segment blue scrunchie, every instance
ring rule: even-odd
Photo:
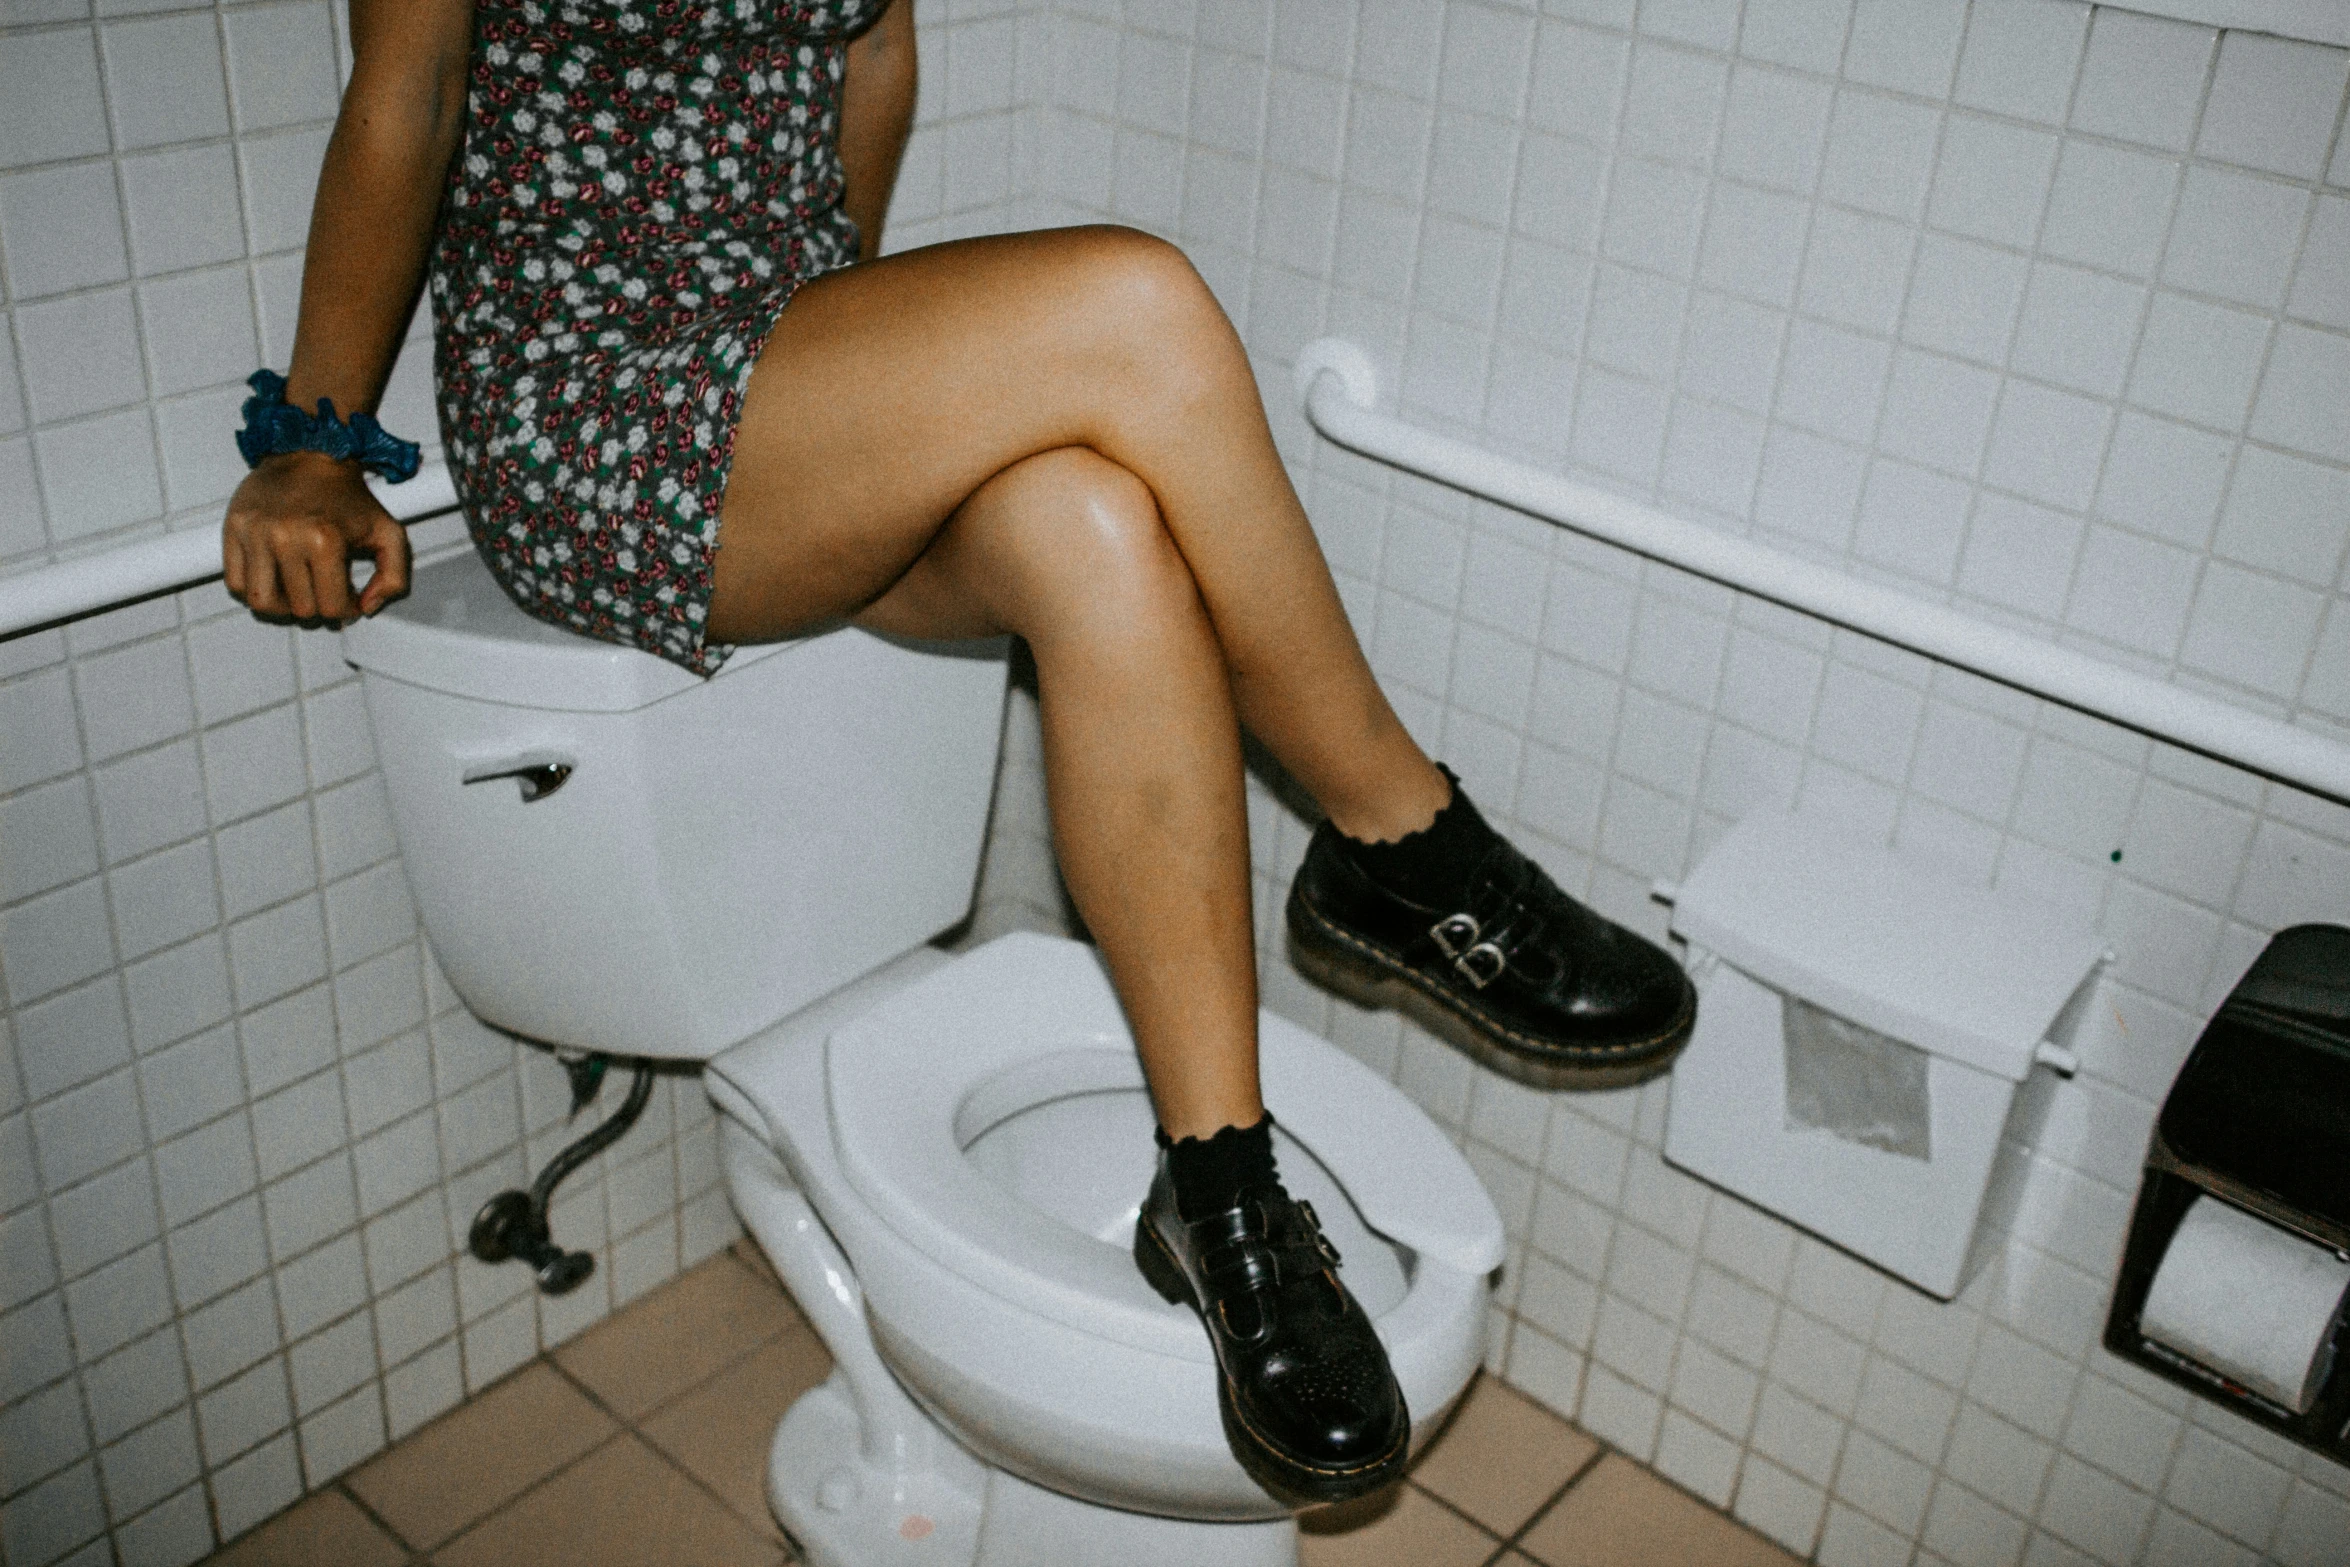
[[[244,428],[235,433],[237,445],[251,469],[269,456],[298,451],[315,451],[339,460],[353,460],[394,484],[414,476],[420,463],[420,445],[391,436],[370,413],[355,414],[346,421],[336,414],[331,398],[320,398],[315,415],[285,401],[286,378],[264,368],[247,379],[255,394],[243,403]]]

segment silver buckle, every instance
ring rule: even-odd
[[[1448,959],[1457,960],[1479,940],[1481,933],[1478,921],[1470,914],[1456,912],[1441,919],[1429,930],[1430,937]]]
[[[1492,942],[1480,942],[1455,957],[1453,967],[1475,989],[1481,990],[1500,977],[1507,967],[1507,959],[1501,949]]]
[[[1456,913],[1445,917],[1431,927],[1429,934],[1444,956],[1452,960],[1452,967],[1475,989],[1481,990],[1500,977],[1507,967],[1506,955],[1494,943],[1480,939],[1482,934],[1478,921],[1467,913]]]

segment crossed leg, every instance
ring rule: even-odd
[[[1135,1034],[1163,1127],[1178,1138],[1257,1120],[1254,969],[1238,725],[1245,723],[1350,835],[1391,839],[1427,823],[1450,788],[1398,721],[1372,676],[1272,441],[1242,347],[1206,287],[1175,248],[1129,230],[1080,228],[957,242],[830,274],[804,286],[765,345],[745,399],[715,565],[710,634],[719,641],[761,641],[844,615],[876,629],[925,638],[1018,632],[1036,654],[1056,848],[1072,895],[1103,951]]]

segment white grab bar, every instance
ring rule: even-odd
[[[221,575],[219,528],[205,527],[167,533],[80,558],[0,579],[0,638],[143,598],[207,582]],[[447,466],[436,462],[420,469],[410,481],[393,487],[371,479],[370,487],[393,515],[405,523],[453,509],[458,502]]]
[[[1329,337],[1307,345],[1296,359],[1296,389],[1310,422],[1327,438],[1356,452],[1767,599],[2263,775],[2350,804],[2350,745],[2112,664],[2086,654],[1720,531],[1415,426],[1374,409],[1378,372],[1366,353],[1350,342]]]

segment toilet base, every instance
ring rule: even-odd
[[[978,1462],[942,1439],[933,1455],[947,1461],[928,1472],[910,1472],[903,1462],[871,1462],[862,1451],[863,1434],[845,1379],[838,1373],[797,1400],[778,1427],[768,1466],[768,1502],[813,1567],[1158,1567],[1297,1567],[1297,1529],[1291,1518],[1241,1524],[1171,1519],[1113,1509],[1067,1497]]]

